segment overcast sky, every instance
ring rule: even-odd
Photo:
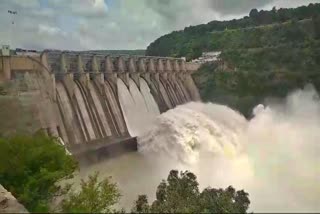
[[[242,17],[248,14],[252,8],[265,9],[271,9],[274,5],[278,8],[283,7],[296,7],[302,5],[307,5],[313,2],[320,2],[320,0],[0,0],[0,43],[10,44],[14,47],[37,49],[43,49],[47,48],[75,50],[100,49],[145,49],[148,44],[160,36],[168,33],[174,30],[180,30],[187,26],[205,23],[214,20],[223,20]],[[18,15],[10,15],[7,10],[17,11]]]

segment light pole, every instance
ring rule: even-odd
[[[8,15],[9,13],[11,18],[10,21],[10,28],[9,43],[10,48],[13,44],[12,45],[13,30],[15,29],[13,29],[15,25],[15,19],[14,19],[17,14],[18,14],[17,11],[8,10]]]

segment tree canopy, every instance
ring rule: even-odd
[[[160,37],[149,45],[146,51],[146,55],[180,57],[185,57],[189,60],[199,57],[202,52],[209,51],[219,50],[231,47],[236,48],[228,41],[236,42],[238,48],[248,48],[248,44],[252,48],[260,46],[259,37],[264,36],[263,32],[259,32],[260,28],[256,27],[267,25],[268,26],[278,26],[266,36],[263,41],[273,45],[284,43],[283,39],[290,42],[291,38],[283,33],[289,32],[289,35],[294,35],[297,33],[291,33],[285,29],[281,29],[287,25],[278,25],[291,21],[310,20],[320,14],[320,4],[310,4],[307,6],[303,6],[296,8],[282,8],[278,9],[274,8],[270,11],[259,10],[255,9],[251,10],[249,15],[240,19],[235,19],[227,21],[212,21],[206,24],[187,27],[181,31],[175,31]],[[256,28],[258,30],[252,30],[256,38],[248,36],[244,32],[240,38],[230,40],[226,34],[232,35],[241,32]],[[315,27],[314,29],[302,29],[307,34],[319,28]],[[301,40],[301,29],[299,29],[298,30],[297,38]],[[267,41],[271,35],[272,42]],[[258,46],[249,42],[257,42]],[[278,34],[273,36],[273,32]]]
[[[17,200],[21,203],[31,212],[49,212],[49,203],[51,199],[62,192],[63,189],[55,183],[63,179],[71,177],[73,172],[77,169],[77,163],[71,156],[67,155],[63,146],[57,143],[56,139],[48,137],[41,132],[39,132],[32,136],[22,135],[17,135],[12,137],[0,138],[0,183],[17,198]]]
[[[116,184],[112,183],[109,178],[105,178],[101,181],[98,181],[98,171],[94,175],[90,175],[87,181],[81,179],[81,188],[79,192],[71,191],[61,203],[61,208],[62,212],[67,213],[109,213],[115,210],[111,207],[117,203],[120,197],[120,194]]]
[[[225,189],[217,189],[209,187],[200,192],[196,176],[192,173],[188,171],[182,172],[179,173],[177,170],[171,170],[166,180],[162,181],[157,188],[156,195],[156,200],[149,204],[146,195],[139,195],[132,210],[133,212],[144,213],[246,213],[250,205],[249,194],[242,190],[236,191],[231,185]]]

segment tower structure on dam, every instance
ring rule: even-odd
[[[3,58],[4,62],[0,70],[0,77],[2,71],[2,82],[7,78],[14,79],[17,72],[28,76],[32,75],[39,88],[40,94],[38,109],[40,115],[41,125],[50,135],[58,136],[62,138],[68,148],[73,152],[77,153],[95,147],[137,136],[161,113],[187,102],[200,100],[200,96],[190,74],[198,69],[198,64],[188,63],[181,59],[160,57],[113,55],[105,55],[86,52],[54,51],[44,51],[39,57],[15,56]]]

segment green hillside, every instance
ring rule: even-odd
[[[250,14],[242,19],[227,21],[214,21],[201,25],[188,27],[183,30],[170,33],[161,37],[149,45],[146,51],[147,55],[185,57],[189,60],[199,57],[205,51],[221,51],[220,57],[221,61],[203,65],[194,75],[195,82],[199,89],[203,101],[225,104],[239,111],[246,116],[250,118],[252,108],[270,98],[280,98],[285,96],[292,90],[303,87],[308,83],[312,83],[319,92],[320,88],[320,4],[310,4],[310,5],[292,9],[283,9],[268,11],[251,10]]]
[[[230,48],[253,48],[269,46],[275,46],[279,44],[303,42],[308,38],[320,38],[319,20],[320,10],[320,4],[312,4],[293,9],[282,9],[276,10],[275,8],[271,11],[258,11],[255,9],[251,10],[250,14],[242,19],[226,21],[213,21],[206,24],[188,27],[181,31],[175,31],[159,38],[150,44],[147,48],[146,55],[163,56],[187,57],[188,60],[199,57],[203,51],[207,51],[222,50]]]
[[[226,105],[242,113],[245,117],[250,117],[253,107],[260,103],[265,103],[270,99],[276,99],[285,97],[289,93],[298,88],[303,88],[309,83],[315,86],[318,91],[320,90],[320,77],[319,72],[260,72],[262,73],[254,72],[246,72],[242,71],[236,72],[223,72],[219,71],[212,65],[204,65],[200,71],[194,74],[194,79],[198,87],[203,101],[206,102],[212,102]]]

